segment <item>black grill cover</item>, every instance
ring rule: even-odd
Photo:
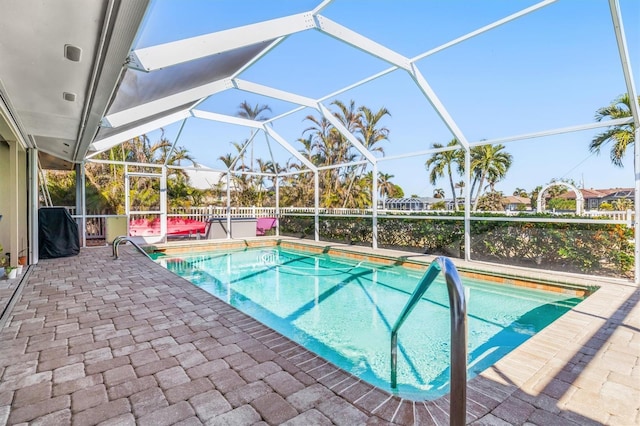
[[[78,254],[80,250],[78,226],[66,209],[61,207],[47,207],[39,209],[39,259],[46,259],[73,256]]]

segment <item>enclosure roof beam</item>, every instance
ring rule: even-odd
[[[545,0],[538,3],[483,27],[482,27],[421,54],[410,59],[411,64],[412,63],[450,47],[489,31],[501,25],[505,24],[556,2],[558,0]],[[394,65],[388,68],[370,76],[335,91],[320,98],[319,101],[323,101],[329,99],[374,80],[399,69],[398,65]],[[284,113],[277,117],[272,118],[270,121],[274,121],[282,117],[287,116],[299,111],[302,108],[298,107],[290,111]]]
[[[558,1],[559,0],[545,0],[521,10],[508,16],[475,30],[423,53],[411,58],[411,62],[414,63],[419,60],[432,55],[460,43],[470,39],[514,20],[538,10]]]
[[[286,101],[295,104],[316,109],[318,109],[317,102],[316,100],[289,92],[262,85],[244,80],[238,79],[233,79],[233,85],[240,90],[257,94],[272,98]]]
[[[318,167],[318,170],[329,170],[343,167],[347,167],[361,165],[368,164],[370,163],[366,160],[361,160],[359,161],[355,161],[347,163],[338,164],[334,164],[325,166],[322,166]]]
[[[300,174],[309,173],[313,172],[313,170],[307,169],[301,169],[303,170],[298,170],[287,172],[283,172],[279,174],[279,177],[293,176],[294,175]]]
[[[263,129],[263,123],[260,121],[253,120],[237,117],[216,113],[200,110],[193,109],[191,112],[194,117],[208,120],[221,122],[225,123],[238,125],[251,128],[259,129]]]
[[[229,77],[233,79],[241,74],[272,50],[283,41],[288,37],[284,36],[278,38],[272,42],[266,47],[238,69]]]
[[[359,141],[330,110],[320,103],[317,103],[323,116],[357,149],[371,164],[375,164],[377,160],[375,156]]]
[[[165,168],[167,166],[170,159],[181,136],[187,120],[185,119],[184,119],[181,124],[178,133],[175,138],[175,139],[171,146],[169,151],[166,156],[164,163]]]
[[[176,107],[198,101],[217,93],[230,89],[234,87],[231,79],[225,78],[197,87],[190,89],[149,102],[115,113],[105,116],[102,121],[102,127],[119,127],[156,114],[164,112]]]
[[[412,157],[415,157],[427,155],[459,149],[458,147],[450,147],[446,146],[441,148],[434,148],[426,150],[410,152],[408,153],[391,156],[387,156],[376,159],[379,162],[394,160]]]
[[[129,67],[147,72],[240,48],[245,47],[275,39],[291,34],[314,28],[315,24],[312,13],[306,12],[207,34],[190,38],[134,50],[129,57]]]
[[[406,57],[368,38],[321,15],[315,15],[315,21],[319,30],[331,36],[363,51],[369,54],[377,57],[387,62],[406,70],[410,70],[410,60]]]
[[[251,131],[251,135],[250,136],[238,152],[237,156],[236,156],[230,164],[228,170],[231,171],[235,166],[239,159],[242,158],[243,154],[253,141],[256,135],[257,135],[257,131],[255,129]]]
[[[580,125],[554,129],[537,132],[506,137],[472,142],[468,143],[471,147],[476,146],[492,144],[499,144],[509,142],[550,136],[567,133],[571,133],[579,131],[589,130],[606,127],[623,125],[633,123],[633,117],[625,117],[627,118],[622,118]]]
[[[315,173],[317,172],[317,168],[310,160],[305,157],[291,145],[280,135],[270,126],[264,126],[263,130],[277,142],[306,166]]]
[[[434,91],[421,73],[416,65],[412,63],[409,73],[416,84],[448,128],[464,149],[469,151],[469,144],[466,138],[457,124],[450,115],[444,105],[437,96]]]
[[[131,129],[125,130],[96,141],[91,145],[92,149],[96,151],[86,157],[90,158],[96,155],[122,143],[128,140],[149,132],[153,131],[190,117],[192,113],[187,109],[185,109],[149,122],[142,124]]]
[[[635,122],[635,127],[636,129],[640,128],[640,113],[637,98],[638,94],[636,90],[630,62],[623,24],[618,2],[617,0],[609,0],[611,15],[613,22],[623,74],[630,102],[630,109]]]
[[[319,13],[329,5],[333,0],[324,0],[317,6],[312,10],[312,13],[315,14]]]

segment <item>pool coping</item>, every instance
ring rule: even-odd
[[[636,422],[640,419],[640,402],[631,403],[631,413],[624,409],[626,417],[620,417],[616,411],[623,405],[618,400],[628,398],[617,395],[606,395],[616,402],[608,406],[600,390],[610,382],[599,377],[619,373],[614,366],[608,365],[608,357],[600,354],[633,352],[640,347],[640,327],[629,339],[625,330],[620,331],[628,348],[622,349],[603,344],[603,320],[608,328],[615,325],[614,333],[624,327],[618,320],[624,310],[638,309],[638,304],[630,304],[640,291],[634,284],[626,280],[504,266],[481,262],[469,262],[453,258],[454,264],[462,270],[484,273],[496,270],[505,276],[534,280],[560,286],[598,289],[587,298],[553,323],[519,346],[482,373],[467,382],[467,421],[495,418],[495,410],[509,421],[509,410],[528,411],[530,416],[542,410],[541,416],[560,416],[555,420],[572,421],[580,424],[605,423],[609,420],[622,418]],[[433,260],[436,256],[382,249],[374,250],[368,247],[276,237],[271,239],[228,240],[221,242],[207,242],[201,245],[237,247],[266,246],[281,242],[315,247],[323,251],[330,249],[354,252],[360,255],[392,258],[404,255],[411,257],[410,262],[423,265]],[[421,402],[403,399],[373,387],[366,393],[380,393],[388,399],[377,397],[379,404],[372,408],[370,403],[363,405],[361,399],[353,400],[354,404],[388,421],[396,422],[403,406],[408,400],[413,406],[414,420],[418,415],[418,409],[424,407],[434,421],[438,424],[437,415],[443,415],[448,419],[449,402],[448,395],[432,401]],[[621,387],[628,391],[627,395],[640,395],[640,384],[632,386],[616,375],[615,384],[608,387]],[[626,369],[631,376],[640,378],[640,359],[636,356],[634,364]],[[586,359],[597,364],[595,378],[585,372]],[[592,381],[600,383],[598,394],[575,383],[593,385]],[[597,396],[598,404],[583,403],[583,393],[593,400]],[[396,409],[392,416],[384,415],[390,402]],[[173,250],[181,245],[171,244]],[[628,314],[621,319],[630,318]]]

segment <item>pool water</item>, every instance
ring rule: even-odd
[[[337,365],[375,386],[411,399],[433,399],[449,392],[450,320],[448,295],[444,278],[440,275],[410,315],[398,333],[398,389],[393,391],[390,386],[390,335],[392,327],[423,273],[400,267],[353,261],[321,254],[316,255],[277,248],[250,248],[245,250],[224,252],[219,251],[172,257],[158,255],[157,262],[203,289]],[[478,374],[580,302],[582,298],[566,294],[489,283],[462,277],[468,304],[468,379]]]

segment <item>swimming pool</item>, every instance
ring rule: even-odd
[[[380,388],[410,399],[434,399],[448,392],[450,324],[447,291],[443,276],[437,279],[411,314],[398,334],[398,389],[393,391],[390,386],[390,339],[391,329],[423,273],[402,267],[370,263],[273,247],[240,250],[203,252],[195,254],[157,257],[160,264],[347,371]],[[463,277],[468,306],[468,379],[472,378],[584,299],[568,294],[501,285]]]

